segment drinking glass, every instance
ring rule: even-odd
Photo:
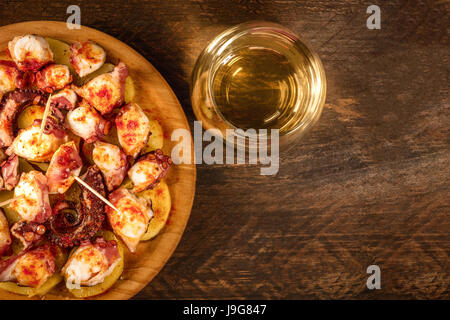
[[[257,147],[262,143],[270,145],[270,133],[266,136],[260,135],[260,129],[278,129],[280,149],[290,145],[305,133],[317,121],[321,114],[326,95],[326,81],[324,69],[320,60],[307,43],[289,29],[274,23],[259,21],[253,21],[231,27],[220,34],[208,44],[199,57],[192,72],[191,101],[195,116],[201,121],[205,130],[212,129],[218,130],[228,143],[232,140],[235,145],[249,147],[249,140],[256,130]]]

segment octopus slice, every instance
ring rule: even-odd
[[[19,182],[14,190],[14,197],[16,198],[10,205],[11,209],[15,210],[20,215],[23,220],[41,223],[45,222],[50,216],[52,212],[49,200],[47,183],[47,179],[41,172],[33,170],[26,173],[22,173]]]
[[[138,198],[128,190],[124,188],[119,188],[110,194],[109,197],[110,202],[120,211],[118,212],[109,207],[106,207],[107,216],[114,233],[120,237],[132,253],[136,252],[136,247],[147,230],[150,219],[153,217],[153,212],[151,208],[151,202],[143,198]]]
[[[71,45],[70,50],[71,54],[70,57],[70,61],[75,70],[80,77],[83,77],[99,69],[104,63],[106,59],[106,54],[103,48],[91,41],[84,42],[76,42]]]
[[[53,155],[46,173],[49,191],[51,193],[65,193],[70,187],[74,181],[74,176],[78,176],[80,174],[83,164],[78,152],[75,142],[71,141],[62,145]]]
[[[93,160],[102,172],[105,180],[106,185],[109,191],[113,190],[121,184],[127,173],[128,167],[129,167],[126,154],[117,146],[107,143],[97,141],[93,150],[92,155]]]
[[[53,208],[53,216],[48,220],[49,239],[55,244],[61,247],[72,247],[80,244],[81,241],[91,239],[100,229],[105,218],[105,206],[103,202],[86,188],[81,187],[81,201],[77,204],[67,201],[60,201],[55,204]],[[106,190],[100,170],[95,166],[89,167],[83,180],[98,192],[104,196],[106,195]]]
[[[51,137],[62,140],[63,144],[68,138],[67,133],[64,122],[64,116],[60,110],[52,107],[51,109],[51,113],[47,119],[46,124],[44,127],[43,133]],[[34,119],[33,126],[40,128],[42,123],[42,119]],[[45,162],[49,161],[48,159],[41,161]],[[58,145],[62,144],[59,140]]]
[[[42,70],[35,74],[35,83],[36,87],[46,92],[50,93],[56,90],[62,89],[66,86],[72,82],[72,77],[69,70],[68,66],[59,64],[52,64],[47,66]]]
[[[158,149],[158,150],[149,153],[140,158],[130,169],[128,172],[128,176],[134,185],[133,192],[140,192],[145,190],[154,188],[160,181],[162,179],[166,176],[172,161],[170,157],[163,154],[162,150]]]
[[[33,82],[34,76],[32,73],[26,72],[19,70],[15,62],[8,60],[0,60],[0,100],[5,93],[13,91],[16,89],[23,89],[29,86]]]
[[[111,112],[113,109],[122,105],[124,100],[125,81],[128,75],[128,69],[124,63],[120,62],[114,69],[112,72],[102,74],[89,81],[88,83],[81,87],[72,86],[72,88],[77,94],[85,99],[103,115]]]
[[[10,234],[8,221],[2,210],[0,208],[0,257],[3,255],[7,255],[11,253],[11,242],[12,244],[11,236]]]
[[[11,56],[21,71],[30,71],[35,72],[42,68],[46,64],[53,62],[53,53],[50,48],[48,43],[43,37],[33,35],[16,36],[12,41],[9,42],[8,47]]]
[[[131,156],[136,157],[148,141],[150,133],[150,123],[148,118],[139,105],[135,103],[131,103],[122,107],[115,120],[119,142],[126,154]]]
[[[15,64],[11,64],[7,63],[9,61],[0,61],[0,101],[1,99],[4,94],[14,90],[18,87],[17,82],[18,84],[19,75],[20,75],[19,71],[16,67]]]
[[[36,288],[42,286],[54,273],[56,269],[56,258],[58,254],[58,249],[54,246],[46,244],[30,250],[24,250],[19,254],[8,259],[0,262],[0,282],[9,281],[13,281],[22,286],[32,287]]]
[[[105,137],[109,132],[112,126],[111,122],[106,120],[99,115],[98,112],[85,101],[83,101],[80,106],[73,110],[69,111],[66,118],[66,122],[70,129],[75,135],[79,136],[84,139],[87,143],[91,143],[97,140]]]
[[[40,223],[21,220],[13,225],[11,229],[11,233],[15,238],[19,239],[25,249],[37,243],[42,240],[45,233],[46,229],[44,225]]]
[[[77,97],[76,93],[72,90],[68,88],[64,88],[55,94],[52,95],[51,99],[51,103],[52,107],[55,107],[62,110],[71,110],[75,109],[77,101]]]
[[[0,106],[0,147],[8,147],[13,143],[14,137],[14,126],[16,121],[16,117],[23,107],[33,104],[45,104],[48,98],[46,94],[39,90],[16,89],[16,90],[5,95]]]
[[[63,137],[66,133],[66,125],[65,116],[62,110],[71,110],[75,109],[77,101],[77,97],[76,93],[72,90],[68,88],[64,88],[57,93],[52,95],[50,103],[51,103],[51,116],[47,118],[47,122],[44,129],[44,133],[49,134],[53,134],[59,138]],[[40,127],[41,122],[38,118],[36,121]]]
[[[35,121],[31,127],[25,129],[19,130],[17,137],[14,140],[11,146],[7,149],[6,153],[9,155],[14,154],[31,161],[42,162],[46,162],[50,161],[53,155],[61,145],[68,141],[68,136],[63,132],[59,131],[48,133],[47,134],[45,129],[40,137],[40,120]]]
[[[114,269],[121,259],[117,242],[113,240],[107,241],[100,237],[98,237],[93,244],[88,240],[82,242],[80,246],[74,251],[61,271],[66,281],[66,287],[70,289],[79,289],[81,285],[84,286],[93,286],[103,282],[106,277],[112,273]]]
[[[17,155],[13,154],[11,156],[0,165],[1,169],[1,174],[4,185],[4,189],[8,190],[12,190],[17,184],[19,180],[19,173],[18,169],[19,165],[19,159]]]

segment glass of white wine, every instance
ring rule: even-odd
[[[227,129],[244,129],[235,131],[234,136],[238,138],[246,129],[278,129],[280,147],[284,148],[305,133],[320,117],[326,94],[326,84],[325,73],[320,59],[303,40],[290,30],[278,24],[267,22],[254,21],[237,25],[226,30],[217,36],[203,51],[197,61],[192,74],[191,99],[194,112],[198,120],[202,121],[204,129],[219,129],[225,138]],[[258,139],[258,143],[268,143],[266,139]],[[229,134],[226,139],[234,138]]]

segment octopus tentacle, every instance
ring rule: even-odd
[[[128,176],[129,176],[134,185],[133,192],[139,192],[143,191],[147,189],[153,189],[167,174],[170,167],[172,163],[170,156],[164,155],[162,149],[158,149],[141,157],[131,168],[128,172]]]
[[[53,209],[53,214],[48,223],[49,233],[49,239],[58,246],[65,247],[72,247],[78,245],[83,241],[94,237],[97,232],[101,227],[105,218],[105,204],[86,188],[81,187],[81,202],[77,204],[69,201],[60,201],[56,203]],[[98,192],[104,196],[106,195],[106,190],[100,170],[95,165],[88,168],[84,181]]]
[[[21,220],[13,225],[11,229],[11,234],[15,237],[20,240],[23,245],[25,249],[39,242],[44,236],[46,229],[44,225],[40,223]]]
[[[19,180],[19,169],[18,171],[19,163],[19,158],[17,155],[13,154],[6,160],[4,161],[0,164],[0,169],[2,180],[5,184],[0,187],[7,190],[11,190],[18,184]]]
[[[48,95],[44,92],[40,90],[26,89],[17,89],[5,95],[2,100],[0,106],[0,147],[9,147],[12,143],[14,139],[14,131],[17,115],[26,106],[33,104],[45,105],[48,98]]]

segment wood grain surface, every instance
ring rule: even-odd
[[[449,26],[449,2],[444,0],[390,1],[331,0],[211,1],[172,1],[113,0],[109,1],[75,1],[81,8],[81,23],[103,31],[127,43],[143,55],[162,73],[180,100],[191,125],[194,119],[189,99],[190,74],[198,54],[215,35],[231,25],[254,19],[262,19],[280,23],[305,37],[322,59],[327,75],[328,86],[327,100],[321,119],[300,143],[281,156],[280,172],[275,177],[259,176],[259,167],[251,165],[199,165],[195,203],[186,231],[175,253],[157,277],[134,298],[141,299],[182,298],[342,298],[387,298],[449,298],[450,210],[450,181]],[[66,20],[66,7],[74,1],[4,1],[0,2],[0,25],[28,20]],[[366,267],[372,264],[381,266],[382,290],[366,289]],[[366,9],[371,3],[381,6],[381,30],[368,30]]]

